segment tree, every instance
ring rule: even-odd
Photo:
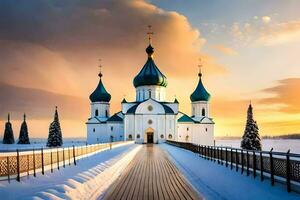
[[[14,137],[13,133],[12,124],[10,122],[10,114],[8,114],[8,120],[5,125],[5,128],[3,140],[3,144],[14,144],[15,140],[14,142]]]
[[[18,144],[30,144],[28,133],[28,129],[26,121],[26,116],[24,113],[24,120],[21,125],[20,131]]]
[[[50,147],[55,147],[62,146],[63,142],[61,129],[58,115],[57,106],[55,110],[54,121],[50,124],[49,131],[47,146]]]
[[[242,138],[241,146],[243,149],[252,150],[261,150],[261,141],[259,135],[259,130],[256,121],[254,121],[253,116],[253,109],[251,104],[250,102],[247,113],[247,120],[245,129],[244,134]]]

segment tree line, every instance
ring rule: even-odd
[[[63,140],[62,133],[60,125],[58,111],[56,106],[54,116],[54,120],[50,123],[47,143],[47,147],[58,147],[63,145]],[[8,114],[7,122],[5,123],[5,127],[3,139],[3,144],[14,144],[15,142],[13,131],[12,124],[10,121],[10,114]],[[23,121],[21,125],[20,130],[18,142],[17,144],[30,144],[29,134],[28,127],[26,121],[26,114],[24,114],[23,119]]]

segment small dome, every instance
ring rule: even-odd
[[[202,75],[201,73],[198,74],[199,78],[199,81],[197,86],[194,92],[191,94],[190,99],[192,102],[201,101],[209,101],[210,97],[210,95],[206,90],[204,87],[201,79]]]
[[[153,59],[154,49],[150,44],[146,49],[146,51],[148,55],[148,59],[147,61],[139,73],[134,79],[133,83],[135,87],[143,86],[148,85],[154,85],[167,87],[167,80],[166,76],[161,73],[161,72],[155,64]]]
[[[111,100],[111,96],[106,90],[102,82],[102,78],[101,80],[102,75],[101,73],[99,74],[100,80],[97,87],[94,91],[90,96],[89,99],[90,97],[91,102],[109,102]]]

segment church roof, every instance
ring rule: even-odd
[[[103,84],[102,79],[102,74],[100,71],[99,75],[100,79],[97,87],[90,96],[89,99],[90,97],[91,102],[109,102],[111,100],[111,96],[106,90]]]
[[[202,82],[201,76],[202,78],[202,74],[201,71],[198,75],[199,77],[199,81],[197,86],[194,92],[190,95],[190,99],[192,102],[201,101],[209,101],[210,97],[210,95],[205,88]]]
[[[188,122],[195,123],[195,121],[190,117],[185,114],[184,114],[176,121],[180,123],[181,122]]]
[[[118,113],[115,114],[108,119],[107,122],[123,122],[123,120],[119,115],[118,117]]]
[[[162,105],[166,114],[174,114],[174,111],[168,106],[160,102],[156,101],[157,102]],[[143,102],[140,102],[138,103],[130,108],[131,109],[128,109],[126,114],[135,114],[137,107]]]
[[[167,87],[167,79],[165,75],[161,73],[161,72],[155,64],[153,58],[154,48],[153,48],[150,43],[149,45],[146,49],[147,55],[148,53],[148,57],[147,61],[141,70],[138,74],[134,79],[133,83],[135,87],[143,86],[148,85],[154,85]]]

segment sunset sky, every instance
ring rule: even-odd
[[[190,96],[198,81],[198,57],[203,59],[203,83],[211,95],[211,110],[215,123],[215,136],[241,136],[244,129],[248,104],[251,100],[254,107],[254,116],[259,126],[261,135],[274,135],[300,132],[300,0],[294,0],[188,0],[154,0],[150,1],[138,0],[29,0],[25,1],[11,0],[2,0],[0,4],[0,93],[1,139],[7,114],[11,113],[15,138],[19,136],[19,127],[23,112],[27,112],[30,137],[47,137],[49,124],[53,117],[55,105],[58,106],[64,137],[86,137],[85,123],[89,115],[90,110],[88,97],[98,84],[99,57],[102,61],[105,87],[112,96],[111,105],[111,113],[119,112],[124,94],[128,101],[135,101],[135,91],[132,81],[146,61],[147,25],[151,24],[155,33],[153,39],[156,64],[168,79],[167,96],[169,101],[173,101],[175,94],[180,103],[180,110],[190,115]]]

